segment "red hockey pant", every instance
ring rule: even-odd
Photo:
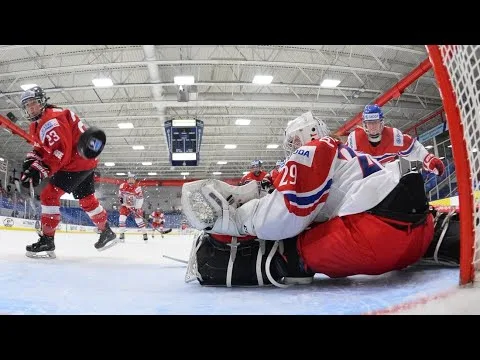
[[[427,250],[433,238],[433,216],[429,215],[425,224],[408,230],[400,230],[376,216],[364,213],[340,217],[336,217],[327,222],[318,224],[300,234],[297,246],[300,254],[306,266],[314,272],[324,274],[332,278],[344,277],[363,274],[368,275],[377,275],[404,268],[418,261]]]

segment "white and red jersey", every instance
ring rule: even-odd
[[[244,185],[252,181],[256,181],[259,185],[263,179],[268,179],[272,183],[271,179],[270,174],[265,171],[261,171],[257,176],[253,171],[248,172],[250,173],[244,175],[241,179],[239,185]]]
[[[296,150],[290,157],[282,168],[274,184],[276,190],[262,198],[249,201],[237,209],[235,216],[237,227],[242,235],[252,235],[264,240],[275,240],[288,238],[297,235],[304,230],[313,222],[323,222],[338,216],[362,213],[380,203],[398,183],[399,177],[393,172],[385,168],[368,154],[358,153],[335,139],[327,137],[310,142]]]
[[[377,146],[373,146],[369,141],[366,133],[363,128],[357,128],[349,134],[347,141],[347,145],[354,150],[372,155],[372,157],[381,163],[384,164],[394,161],[397,156],[402,157],[410,161],[420,161],[422,162],[429,153],[418,141],[407,134],[404,134],[396,128],[385,126],[382,132],[381,140]]]
[[[163,224],[165,220],[165,218],[164,213],[156,211],[154,211],[149,217],[151,218],[153,223],[156,224]]]
[[[141,209],[143,205],[144,200],[143,193],[141,186],[135,184],[131,185],[125,182],[120,185],[118,195],[123,201],[123,206],[130,208]]]

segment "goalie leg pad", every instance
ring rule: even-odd
[[[421,264],[428,264],[454,266],[458,266],[460,262],[460,226],[459,215],[453,211],[449,213],[443,213],[434,211],[433,213],[435,220],[434,237],[427,251],[422,258]]]
[[[275,246],[275,241],[265,241],[256,239],[240,242],[233,236],[231,243],[223,243],[214,239],[209,234],[204,234],[201,239],[202,243],[199,247],[196,253],[197,267],[198,274],[197,279],[201,285],[220,286],[257,286],[270,285],[271,283],[265,271],[267,259],[271,249]],[[277,250],[271,259],[270,266],[270,274],[274,281],[279,282],[287,273],[285,262]]]

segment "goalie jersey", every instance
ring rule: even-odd
[[[304,230],[313,222],[322,222],[337,216],[360,213],[372,208],[381,202],[399,182],[399,175],[387,169],[369,155],[356,152],[349,147],[330,137],[326,137],[310,142],[296,150],[289,158],[274,183],[275,191],[263,198],[250,200],[236,210],[235,222],[242,235],[252,235],[265,240],[283,239],[295,236]]]

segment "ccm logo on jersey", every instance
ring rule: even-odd
[[[395,128],[393,129],[394,135],[394,146],[403,146],[403,135],[401,131]]]
[[[57,119],[51,119],[43,125],[40,131],[40,138],[43,144],[46,134],[54,128],[59,126]]]
[[[371,114],[364,114],[364,120],[373,120],[380,119],[380,115],[377,113],[373,113]]]
[[[312,164],[316,148],[315,146],[302,146],[293,153],[288,161],[293,161],[300,164],[310,167],[312,166]]]

